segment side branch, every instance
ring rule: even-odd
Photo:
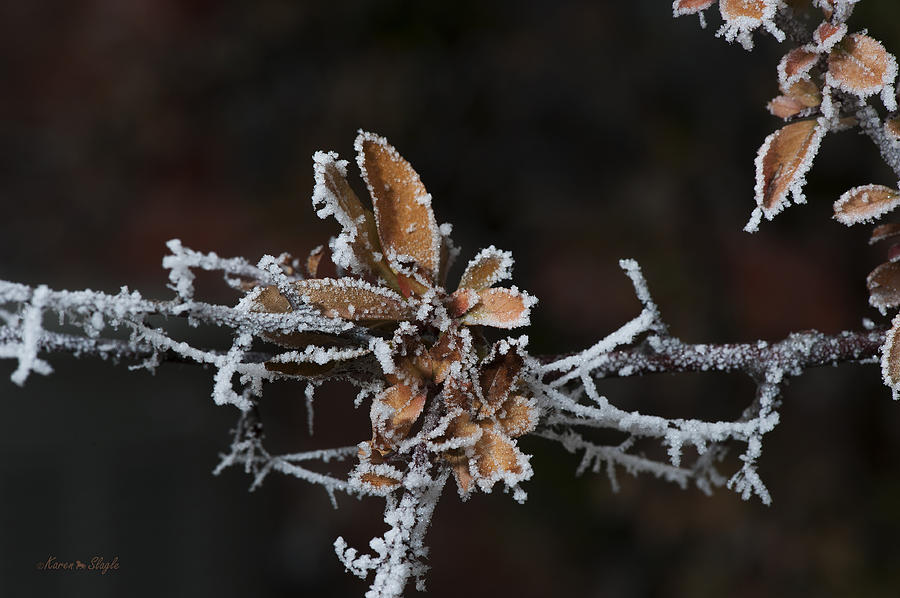
[[[676,339],[663,339],[653,336],[640,346],[606,353],[597,358],[590,372],[596,377],[623,377],[643,375],[651,373],[667,373],[713,371],[730,372],[739,371],[756,374],[775,367],[790,373],[797,373],[807,368],[851,362],[863,362],[877,359],[884,341],[885,330],[846,331],[832,336],[815,331],[795,333],[777,343],[758,342],[739,344],[686,344]]]

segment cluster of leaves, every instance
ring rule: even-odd
[[[447,271],[456,251],[449,237],[450,225],[437,226],[430,197],[415,170],[384,138],[363,131],[356,139],[357,162],[371,197],[372,210],[365,207],[347,182],[347,164],[334,153],[317,152],[314,156],[316,186],[312,197],[320,217],[334,216],[343,229],[330,243],[330,257],[342,276],[316,279],[323,250],[318,247],[307,260],[308,279],[294,281],[282,288],[270,284],[256,295],[254,310],[272,313],[289,313],[299,302],[314,307],[327,317],[338,318],[366,328],[376,339],[371,346],[382,367],[381,379],[374,384],[385,386],[373,397],[370,413],[373,438],[359,445],[359,463],[350,479],[370,491],[386,493],[400,486],[414,459],[436,461],[452,468],[461,495],[467,496],[474,484],[487,492],[501,478],[511,488],[532,474],[526,458],[512,439],[535,429],[539,410],[522,385],[526,355],[513,338],[490,344],[481,330],[485,327],[509,329],[527,325],[535,298],[517,289],[493,286],[511,275],[512,257],[492,246],[481,251],[467,266],[455,291],[445,289]],[[282,360],[265,364],[268,369],[287,375],[309,376],[325,375],[337,364],[327,362],[310,369],[308,364]],[[298,334],[267,336],[270,341],[289,347],[332,346],[342,339]]]

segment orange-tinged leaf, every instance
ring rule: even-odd
[[[356,140],[357,159],[373,201],[377,229],[385,255],[394,270],[399,270],[404,259],[411,259],[427,273],[432,281],[437,279],[440,257],[441,236],[431,206],[431,199],[415,170],[410,165],[385,139],[374,134],[361,132]]]
[[[868,303],[883,313],[889,308],[900,306],[900,262],[886,262],[875,268],[867,277],[867,285],[870,295]]]
[[[832,24],[831,22],[825,21],[818,26],[813,35],[813,38],[819,51],[823,52],[827,52],[831,50],[835,44],[839,42],[843,38],[847,31],[847,25],[844,23],[837,25]]]
[[[805,199],[802,192],[806,174],[811,166],[821,140],[827,129],[827,125],[814,120],[806,120],[787,125],[766,138],[755,160],[756,172],[755,198],[758,206],[745,229],[749,232],[756,230],[761,214],[770,220],[788,204],[788,194],[792,193],[796,203],[803,203]]]
[[[536,427],[538,414],[536,405],[534,401],[518,395],[515,395],[503,402],[501,409],[496,412],[496,421],[507,435],[513,438],[521,436],[531,431]]]
[[[676,17],[689,14],[694,14],[710,7],[716,0],[675,0],[673,3],[673,15]]]
[[[784,33],[777,29],[774,22],[775,14],[779,4],[778,0],[720,0],[719,5],[720,12],[725,23],[716,35],[724,36],[728,42],[737,40],[748,50],[752,49],[753,43],[750,34],[753,30],[762,25],[775,37],[780,41],[784,39]]]
[[[499,288],[490,288],[479,291],[480,302],[463,316],[461,322],[467,325],[481,325],[508,329],[528,325],[530,321],[530,309],[538,301],[533,297],[513,287],[511,289]]]
[[[327,317],[337,317],[353,321],[397,321],[410,318],[414,315],[414,308],[399,295],[384,287],[377,286],[358,279],[348,278],[338,279],[317,279],[296,281],[293,284],[304,301],[317,308]]]
[[[881,363],[883,379],[886,385],[891,388],[894,400],[900,399],[900,340],[897,339],[900,334],[900,313],[893,320],[890,330],[887,332],[884,345],[882,347],[882,358]]]
[[[465,314],[477,304],[480,300],[480,296],[476,291],[466,288],[461,288],[451,294],[447,306],[448,311],[451,317],[457,318]]]
[[[498,250],[493,245],[480,251],[478,255],[469,262],[461,278],[459,285],[460,289],[466,288],[478,291],[492,286],[498,282],[510,278],[513,260],[510,252]]]
[[[822,100],[821,93],[813,82],[807,79],[801,79],[793,84],[783,95],[776,97],[769,103],[768,108],[772,114],[781,118],[789,118],[796,115],[806,109],[819,106]]]
[[[887,52],[881,43],[866,35],[856,33],[849,36],[834,48],[829,55],[827,81],[829,85],[864,98],[888,88],[882,96],[889,110],[897,109],[893,96],[893,82],[897,74],[897,63],[895,58]]]
[[[788,96],[781,95],[776,97],[768,103],[767,108],[772,115],[784,119],[789,118],[798,114],[807,108],[799,101]]]
[[[767,6],[769,3],[764,0],[720,0],[720,8],[723,18],[727,20],[732,20],[740,18],[760,20],[764,18]]]
[[[874,228],[868,244],[873,244],[887,239],[891,239],[896,237],[900,237],[900,223],[885,223],[887,224],[880,225]]]
[[[783,56],[777,68],[779,83],[782,90],[788,89],[796,82],[809,77],[809,72],[816,64],[820,60],[820,55],[809,47],[799,47],[791,50]]]
[[[484,429],[481,436],[475,445],[476,465],[480,480],[487,483],[488,487],[497,479],[507,472],[518,474],[522,472],[521,453],[508,438],[490,429]]]
[[[896,208],[900,203],[900,191],[881,185],[866,185],[851,189],[843,194],[834,204],[834,218],[847,226],[862,222],[869,222]]]

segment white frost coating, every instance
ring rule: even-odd
[[[52,369],[48,365],[37,358],[39,340],[42,333],[42,323],[43,309],[49,294],[49,289],[44,284],[35,289],[30,304],[25,308],[21,328],[22,343],[13,351],[18,360],[18,365],[15,371],[11,374],[10,378],[15,384],[22,386],[32,370],[44,375],[52,373]],[[9,354],[1,356],[8,357],[13,357]]]
[[[755,232],[758,228],[761,213],[767,220],[771,220],[788,205],[788,194],[792,196],[795,204],[799,205],[806,202],[803,191],[806,181],[806,175],[809,170],[818,151],[822,139],[829,128],[828,119],[820,117],[804,152],[789,184],[773,201],[771,207],[767,208],[763,207],[764,195],[766,188],[766,182],[764,168],[764,160],[771,148],[772,144],[782,129],[771,134],[766,138],[758,153],[754,163],[756,170],[755,197],[757,205],[744,229],[747,232]],[[793,161],[794,157],[788,158]]]
[[[774,20],[779,4],[779,0],[763,0],[763,12],[760,18],[751,17],[735,12],[731,12],[731,2],[727,0],[720,0],[720,12],[725,22],[715,35],[719,37],[723,37],[729,42],[737,41],[748,51],[753,49],[753,43],[751,32],[761,26],[773,36],[777,41],[781,42],[785,40],[785,34],[776,27]]]
[[[402,496],[398,498],[392,495],[387,496],[383,521],[390,527],[383,536],[371,540],[369,546],[373,553],[360,555],[356,549],[350,548],[341,536],[335,540],[334,547],[339,559],[349,572],[364,579],[374,572],[374,578],[365,598],[396,598],[401,596],[410,578],[415,578],[420,591],[424,590],[424,576],[428,568],[424,561],[428,555],[428,550],[424,543],[425,534],[430,524],[434,509],[448,478],[448,473],[441,474],[436,480],[423,471],[413,470],[406,477]]]
[[[896,208],[900,203],[900,193],[880,185],[865,185],[851,189],[840,196],[833,206],[834,212],[834,219],[843,224],[849,226],[859,223],[870,223]],[[883,192],[887,191],[893,193],[893,198],[877,203],[871,203],[869,193],[877,190]],[[855,212],[845,212],[844,207],[851,199],[861,194],[860,200],[863,205],[870,204],[865,211],[857,204]]]
[[[372,200],[376,224],[379,224],[379,234],[381,234],[379,219],[380,211],[376,193],[371,183],[365,164],[365,156],[363,150],[363,142],[370,142],[380,146],[386,151],[393,160],[399,162],[404,160],[398,151],[383,137],[373,133],[359,130],[354,143],[354,149],[357,153],[357,163]],[[426,227],[430,236],[429,258],[433,267],[428,272],[432,280],[438,280],[442,236],[431,207],[432,197],[428,192],[415,198],[415,202],[427,208],[427,218]],[[385,257],[393,269],[397,272],[402,266],[401,260],[402,256],[397,254],[394,247],[382,247]]]
[[[317,151],[313,156],[313,162],[315,185],[311,201],[318,217],[324,219],[333,215],[342,228],[342,232],[330,242],[330,248],[332,252],[331,259],[337,266],[362,275],[370,272],[366,260],[354,253],[353,246],[357,239],[360,224],[342,209],[340,201],[331,188],[335,183],[327,180],[332,169],[345,180],[347,176],[347,161],[338,159],[338,153]],[[375,248],[371,247],[368,238],[364,238],[363,242],[369,253],[374,253]]]

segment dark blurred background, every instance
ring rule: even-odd
[[[753,206],[753,158],[764,137],[779,125],[763,108],[776,92],[775,65],[786,47],[760,36],[752,54],[713,36],[720,19],[713,8],[705,31],[692,16],[673,21],[669,1],[319,2],[260,1],[247,3],[96,0],[92,2],[6,2],[0,9],[0,278],[61,288],[91,288],[114,292],[124,283],[151,297],[167,297],[164,241],[176,237],[192,248],[256,260],[265,253],[303,255],[337,230],[311,211],[312,151],[332,148],[349,159],[358,127],[384,134],[418,170],[432,194],[438,220],[452,222],[463,263],[488,243],[514,252],[517,284],[540,297],[530,334],[533,353],[554,353],[583,347],[621,325],[640,309],[616,260],[630,256],[640,261],[673,332],[691,342],[777,340],[792,331],[858,329],[864,317],[886,321],[866,305],[865,274],[884,259],[884,248],[867,247],[868,229],[847,229],[830,219],[832,202],[851,185],[895,182],[866,139],[850,132],[828,137],[809,177],[807,206],[792,207],[753,236],[741,231]],[[621,476],[622,491],[613,494],[605,475],[573,476],[578,459],[548,442],[525,440],[536,474],[523,507],[499,491],[463,504],[448,490],[430,532],[429,596],[605,596],[896,596],[900,583],[900,411],[873,365],[813,370],[786,388],[781,424],[768,436],[759,469],[775,500],[769,508],[721,489],[711,498],[646,477]],[[155,376],[106,363],[56,356],[54,376],[30,378],[23,390],[5,381],[16,363],[0,362],[0,393],[6,420],[0,438],[0,596],[362,596],[367,584],[345,574],[330,545],[339,534],[360,548],[382,530],[380,501],[343,499],[335,512],[322,489],[275,475],[252,494],[249,477],[235,469],[211,476],[237,411],[211,402],[212,372],[191,366],[163,365]],[[616,405],[661,414],[734,419],[752,398],[752,383],[734,375],[679,375],[606,382],[601,388]],[[338,385],[319,392],[316,436],[307,439],[301,385],[271,385],[261,408],[276,451],[346,444],[367,438],[367,409],[352,410],[350,389]],[[852,23],[900,51],[900,5],[889,0],[861,2]],[[120,569],[105,576],[37,571],[34,565],[52,555],[62,560],[118,556]],[[214,330],[182,332],[213,347],[225,341]],[[224,285],[208,285],[207,298],[235,301]],[[722,467],[729,476],[738,466],[734,454]]]

